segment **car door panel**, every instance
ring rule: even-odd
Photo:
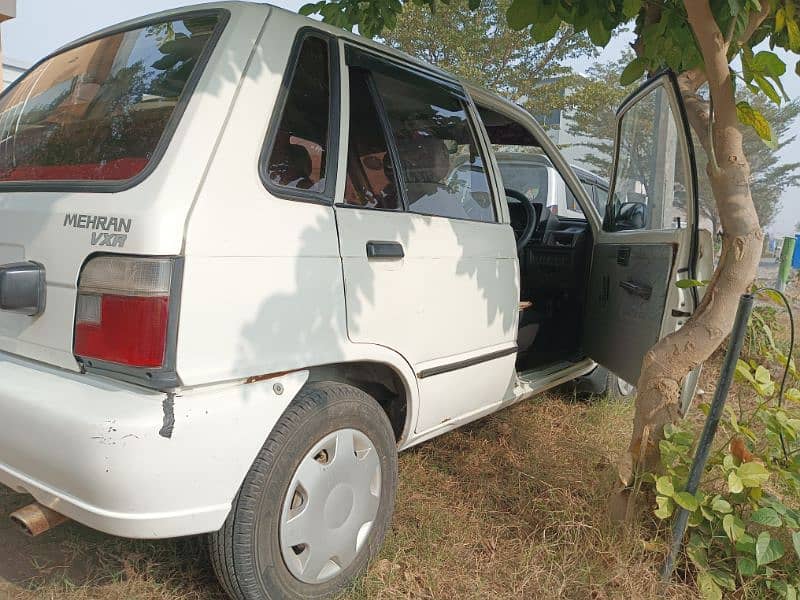
[[[518,305],[518,279],[513,236],[507,227],[420,215],[338,207],[337,212],[344,274],[349,338],[355,342],[379,343],[397,350],[418,370],[426,369],[429,362],[444,360],[448,363],[455,363],[501,344],[514,345]],[[403,251],[403,257],[368,256],[367,245],[374,241],[397,244]]]
[[[696,307],[699,298],[695,291],[678,287],[679,279],[695,278],[697,258],[697,178],[692,142],[674,74],[667,72],[650,80],[628,98],[618,112],[617,129],[611,185],[603,228],[598,234],[593,253],[587,306],[584,346],[590,357],[631,383],[638,382],[644,354],[660,339],[679,328]],[[644,218],[638,223],[628,218],[625,209],[639,204]]]
[[[605,356],[604,365],[627,381],[636,382],[641,365],[641,357],[659,340],[673,264],[674,248],[673,244],[600,244],[595,253],[590,282],[591,295],[588,299],[586,317],[587,352],[591,356]]]
[[[515,239],[509,224],[492,217],[503,213],[492,193],[466,186],[460,201],[442,207],[442,215],[427,214],[454,195],[450,177],[466,145],[472,150],[465,156],[477,166],[486,163],[471,145],[467,132],[475,133],[474,114],[464,90],[453,81],[440,82],[437,75],[422,72],[346,44],[343,52],[349,66],[348,103],[352,103],[349,122],[348,181],[343,197],[337,197],[336,215],[344,279],[348,336],[352,342],[386,345],[403,356],[418,375],[420,396],[416,433],[430,431],[502,402],[513,386],[519,294],[519,281]],[[463,203],[469,198],[481,202],[477,216]],[[378,123],[365,128],[365,113],[374,111]],[[443,110],[450,116],[447,122],[434,117]],[[460,121],[459,135],[450,123]]]

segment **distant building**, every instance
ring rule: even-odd
[[[583,144],[595,142],[594,138],[584,135],[572,135],[569,130],[572,123],[572,110],[555,109],[544,115],[537,115],[536,119],[545,129],[550,138],[559,148],[569,163],[580,167],[607,179],[610,174],[597,172],[597,166],[584,162],[584,158],[591,150]],[[567,97],[573,90],[568,87],[561,90],[561,96]],[[546,80],[546,84],[555,80]]]
[[[14,81],[32,65],[7,57],[3,61],[2,70],[3,78],[2,89],[5,89],[8,85]]]
[[[585,144],[593,142],[594,138],[584,135],[574,135],[569,131],[571,123],[571,110],[557,109],[538,119],[546,130],[549,137],[559,148],[570,164],[576,165],[592,172],[597,172],[597,166],[584,162],[584,158],[591,150]],[[609,173],[595,173],[604,178],[609,177]]]

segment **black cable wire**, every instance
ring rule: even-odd
[[[778,403],[778,407],[782,408],[783,404],[786,380],[787,380],[789,369],[792,359],[795,340],[795,330],[793,313],[789,301],[783,292],[771,287],[756,288],[755,293],[766,291],[770,291],[775,293],[780,296],[786,308],[790,323],[790,339],[789,348],[779,390]],[[785,461],[788,462],[790,455],[788,451],[783,432],[779,430],[779,436]]]

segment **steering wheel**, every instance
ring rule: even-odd
[[[513,199],[514,203],[519,203],[523,209],[526,217],[525,225],[520,229],[514,228],[515,237],[517,238],[516,244],[518,252],[522,250],[531,240],[538,224],[535,210],[531,202],[523,193],[506,187],[504,190],[507,199]]]

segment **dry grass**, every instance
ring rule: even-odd
[[[366,576],[342,598],[354,600],[364,598],[613,598],[694,597],[690,586],[677,585],[661,591],[656,571],[664,550],[659,541],[652,522],[645,516],[625,530],[609,526],[606,514],[610,466],[629,436],[632,407],[602,400],[589,405],[552,394],[521,404],[404,453],[400,461],[400,486],[394,524],[381,554]],[[198,539],[139,543],[105,536],[73,523],[36,540],[28,540],[4,524],[0,531],[0,597],[20,599],[86,600],[90,599],[203,600],[221,598]],[[0,508],[5,513],[29,500],[25,497],[0,491]]]

